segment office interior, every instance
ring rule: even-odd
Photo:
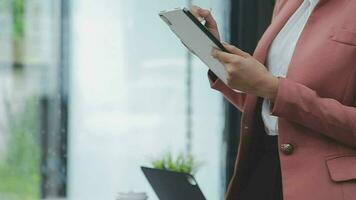
[[[195,5],[210,9],[217,20],[223,40],[231,43],[248,52],[252,53],[261,35],[270,23],[274,0],[100,0],[0,0],[0,200],[116,200],[119,193],[134,192],[145,192],[150,200],[158,199],[142,172],[139,166],[152,166],[155,161],[169,157],[193,157],[197,167],[194,175],[207,200],[222,200],[232,174],[239,141],[240,113],[217,92],[210,89],[207,77],[207,67],[186,49],[158,17],[159,11]]]

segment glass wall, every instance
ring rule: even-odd
[[[58,92],[59,84],[59,58],[58,54],[59,48],[58,32],[60,7],[58,1],[24,0],[0,0],[0,127],[0,200],[30,200],[39,199],[41,195],[41,183],[46,183],[44,177],[53,170],[57,172],[56,156],[52,156],[54,167],[48,169],[46,163],[48,149],[41,148],[48,143],[53,155],[57,154],[53,143],[49,144],[47,140],[47,135],[56,136],[58,132],[58,118],[53,118],[61,111],[56,108],[56,103],[61,96]],[[51,189],[52,185],[43,185],[43,188]],[[46,108],[42,103],[46,101]],[[56,141],[56,137],[52,137]]]
[[[0,0],[0,200],[30,200],[66,198],[72,200],[82,200],[115,199],[118,193],[131,191],[146,192],[150,199],[157,199],[150,186],[140,170],[140,166],[151,166],[153,160],[168,154],[177,155],[181,153],[194,155],[200,166],[196,174],[197,180],[208,200],[221,199],[224,191],[222,134],[224,121],[222,96],[210,89],[206,75],[207,69],[197,58],[189,54],[158,16],[158,11],[195,4],[212,9],[219,22],[223,38],[227,40],[226,34],[228,0],[189,0],[153,0],[149,1],[131,0],[63,0],[59,1],[41,0]]]
[[[226,1],[213,0],[192,2],[180,0],[165,1],[161,0],[144,1],[134,0],[106,0],[98,1],[74,0],[71,4],[71,50],[70,90],[69,169],[69,199],[80,200],[115,199],[117,193],[130,191],[147,192],[150,199],[157,199],[141,171],[140,166],[150,166],[152,159],[159,157],[168,152],[174,154],[191,152],[201,164],[196,176],[199,184],[208,199],[221,199],[223,194],[222,159],[223,105],[221,95],[210,90],[206,74],[207,69],[199,60],[188,54],[185,48],[158,17],[158,11],[185,6],[194,3],[212,9],[219,22],[221,31],[226,31],[224,26],[227,21],[221,16],[226,16]]]

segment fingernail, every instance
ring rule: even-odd
[[[206,15],[210,14],[210,10],[203,10],[202,13],[206,14]]]

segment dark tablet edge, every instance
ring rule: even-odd
[[[140,167],[142,171],[148,170],[157,171],[164,171],[178,174],[187,175],[194,178],[195,179],[193,175],[189,173],[182,172],[178,172],[164,169],[158,169],[150,167],[140,166],[142,167]]]
[[[187,8],[184,8],[183,11],[201,30],[211,39],[214,43],[215,44],[223,51],[228,53],[228,51],[226,49],[216,37],[202,24],[198,20]]]

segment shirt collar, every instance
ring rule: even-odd
[[[312,6],[316,6],[319,1],[320,0],[306,0],[310,2]]]

